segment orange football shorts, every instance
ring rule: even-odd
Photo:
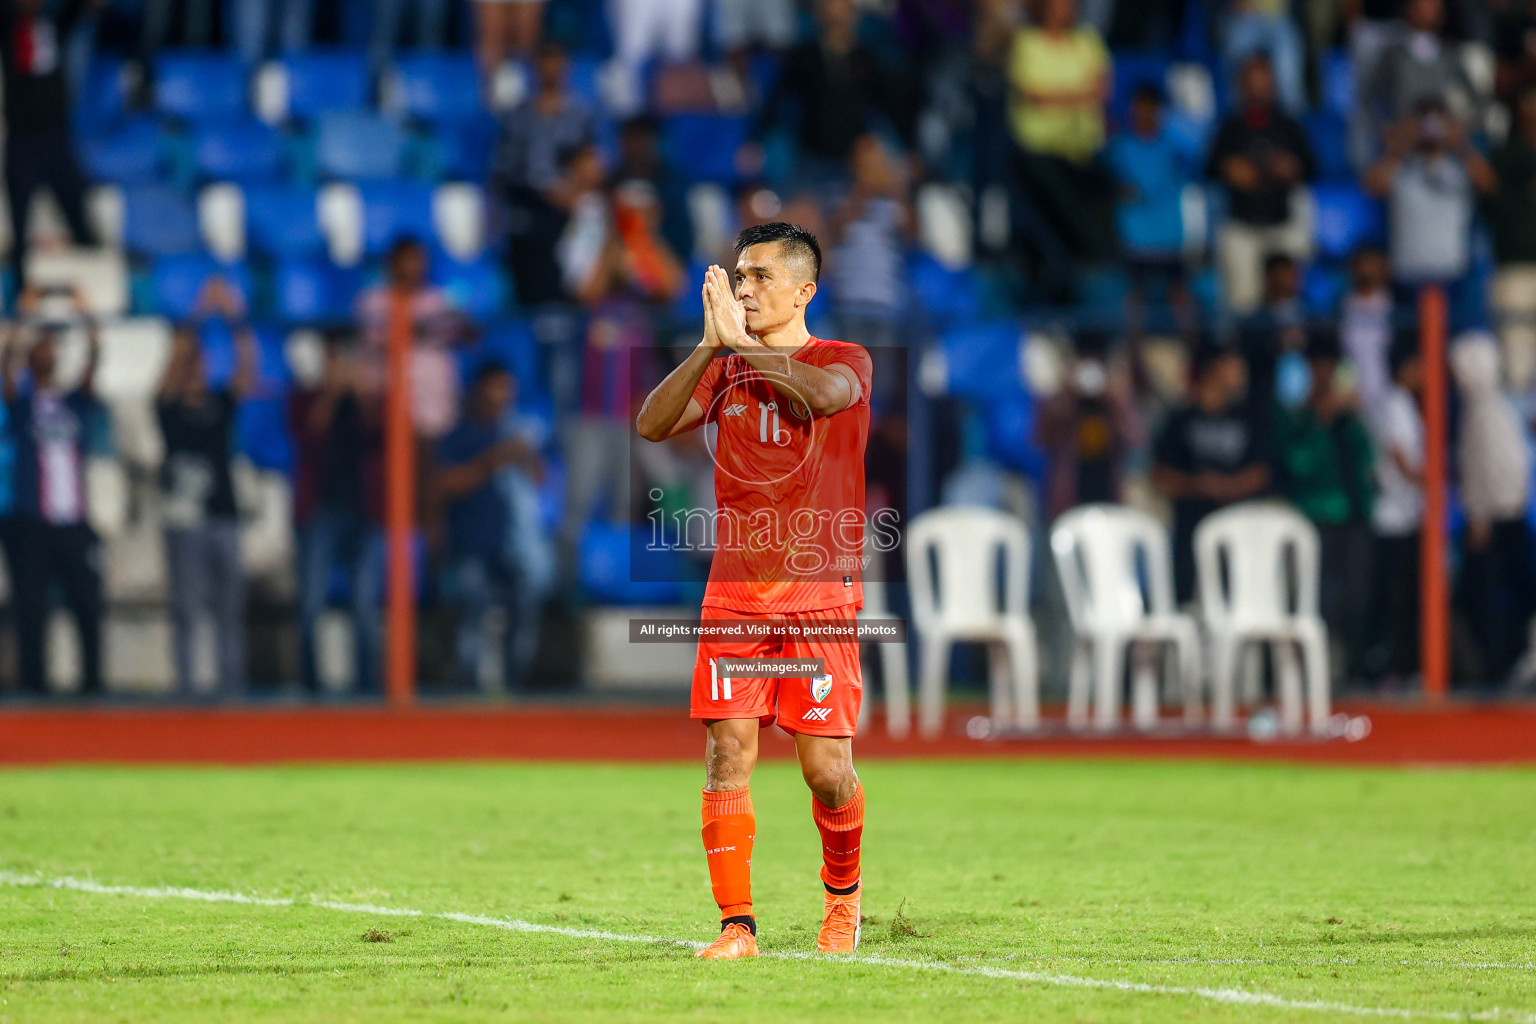
[[[758,718],[764,727],[776,721],[785,732],[832,737],[854,736],[862,697],[860,650],[857,638],[816,636],[816,627],[853,626],[857,612],[852,605],[826,610],[780,613],[752,613],[707,606],[701,609],[701,622],[752,622],[796,624],[808,634],[802,638],[787,637],[728,639],[700,637],[691,686],[691,718],[712,720]],[[758,678],[721,676],[716,661],[721,658],[823,659],[825,672],[815,678]]]

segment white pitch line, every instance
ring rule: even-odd
[[[1184,996],[1226,1004],[1382,1018],[1467,1022],[1496,1021],[1508,1024],[1536,1024],[1536,1015],[1496,1008],[1474,1014],[1389,1007],[1362,1006],[1319,1000],[1297,1000],[1262,992],[1225,988],[1174,986],[975,965],[960,965],[867,954],[831,956],[806,952],[768,951],[765,957],[786,960],[815,960],[1026,982],[1050,986],[1166,996]],[[27,875],[0,871],[0,885],[65,890],[92,894],[272,907],[315,907],[340,912],[381,916],[444,920],[525,933],[558,935],[573,938],[698,949],[707,944],[698,941],[541,924],[517,919],[452,912],[439,912],[326,900],[257,897],[235,892],[177,887],[146,887],[102,884],[89,879]]]
[[[1355,966],[1360,967],[1386,967],[1399,966],[1434,969],[1536,971],[1536,961],[1516,962],[1481,962],[1405,959],[1374,961],[1345,958],[1313,959],[1309,960],[1235,957],[1221,958],[1086,957],[1043,954],[1006,954],[998,959],[1109,965],[1138,965],[1239,966],[1313,967]]]

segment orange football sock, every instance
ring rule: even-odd
[[[749,787],[727,792],[703,791],[702,832],[714,897],[721,910],[721,919],[753,916],[750,877],[751,854],[755,835],[755,818]]]
[[[821,835],[824,862],[821,877],[827,889],[832,892],[847,895],[860,881],[860,849],[864,816],[864,792],[860,783],[852,799],[837,809],[828,808],[814,796],[812,800],[813,816]]]

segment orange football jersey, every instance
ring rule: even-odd
[[[839,363],[853,371],[861,392],[854,403],[832,416],[814,417],[804,402],[781,393],[738,353],[713,360],[693,393],[708,422],[718,426],[714,446],[716,500],[715,547],[703,605],[746,612],[792,612],[862,605],[861,573],[864,537],[865,453],[869,432],[872,361],[867,351],[856,344],[813,338],[791,358],[823,369]]]

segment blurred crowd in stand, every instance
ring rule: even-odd
[[[742,226],[787,219],[813,228],[827,253],[811,329],[871,347],[877,363],[868,493],[909,516],[936,502],[983,502],[1016,510],[1039,529],[1072,505],[1110,500],[1153,508],[1171,524],[1180,599],[1192,594],[1192,529],[1207,512],[1245,499],[1284,498],[1316,524],[1323,544],[1323,600],[1341,686],[1397,693],[1415,687],[1425,445],[1418,303],[1433,288],[1449,308],[1456,683],[1489,691],[1520,685],[1536,593],[1529,430],[1536,399],[1536,4],[1510,0],[105,0],[0,0],[9,219],[0,505],[11,654],[0,655],[0,694],[145,689],[115,652],[160,642],[176,696],[240,695],[297,680],[300,694],[381,693],[385,404],[391,316],[408,316],[425,684],[450,692],[562,685],[579,679],[579,622],[586,609],[696,602],[708,552],[645,549],[646,515],[713,507],[711,460],[695,439],[633,443],[636,402],[700,336],[699,282]],[[1044,564],[1033,597],[1048,622],[1061,600]],[[55,604],[74,629],[49,631]]]

